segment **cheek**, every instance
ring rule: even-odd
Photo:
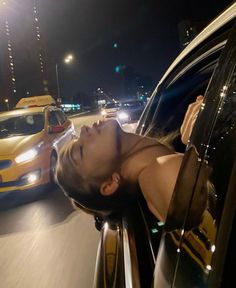
[[[93,154],[95,158],[107,158],[111,157],[115,154],[117,150],[115,138],[105,134],[106,135],[104,135],[97,137],[91,137],[86,144],[86,149],[89,154]]]
[[[108,173],[111,166],[115,163],[117,156],[116,151],[111,146],[108,148],[104,148],[104,144],[99,150],[97,146],[91,144],[87,149],[86,153],[84,156],[84,165],[85,173],[88,175],[93,176],[97,175],[101,176]]]

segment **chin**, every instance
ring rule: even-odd
[[[118,121],[115,119],[110,119],[105,121],[106,125],[110,125],[108,126],[115,128],[116,130],[119,129],[117,130],[122,130],[120,125]]]

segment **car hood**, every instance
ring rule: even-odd
[[[1,139],[0,140],[0,157],[10,155],[16,155],[25,151],[31,148],[32,148],[40,142],[41,138],[41,133],[36,133],[38,134],[23,136],[17,136]]]

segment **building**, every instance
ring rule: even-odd
[[[1,9],[0,10],[0,95],[0,105],[3,111],[5,107],[4,101],[8,99],[9,106],[13,107],[20,98],[29,96],[38,95],[50,94],[50,90],[47,69],[47,55],[40,26],[40,13],[39,0],[24,0],[21,4],[21,1],[5,0],[6,1],[0,0]]]

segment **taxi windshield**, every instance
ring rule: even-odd
[[[4,116],[0,116],[0,138],[7,138],[16,136],[31,135],[40,132],[44,127],[44,118],[43,113],[36,113],[32,114]]]

